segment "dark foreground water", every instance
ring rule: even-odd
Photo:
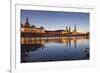
[[[46,38],[42,37],[38,37],[40,38],[21,38],[21,63],[39,62],[54,61],[66,61],[70,60],[68,61],[73,60],[89,60],[89,39],[85,37],[44,37]]]

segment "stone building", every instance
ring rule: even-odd
[[[26,22],[23,24],[21,24],[21,32],[26,32],[29,33],[27,32],[32,33],[44,33],[44,27],[37,28],[35,25],[30,25],[28,18],[26,18]]]

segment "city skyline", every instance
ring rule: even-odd
[[[42,26],[47,30],[65,30],[66,26],[69,27],[70,26],[72,30],[74,29],[74,25],[78,26],[77,27],[77,30],[81,32],[89,32],[89,13],[85,13],[73,12],[62,12],[50,11],[46,11],[32,10],[21,10],[21,22],[23,25],[26,20],[26,18],[29,18],[29,21],[30,25],[35,25],[37,27],[41,27]]]

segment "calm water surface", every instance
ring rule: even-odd
[[[53,61],[61,61],[76,60],[89,60],[89,39],[84,37],[43,37],[33,38],[35,37],[31,38],[23,38],[22,36],[21,41],[21,63],[38,62]]]

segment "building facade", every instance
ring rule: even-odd
[[[44,33],[44,27],[37,28],[35,25],[30,25],[28,18],[26,18],[26,22],[23,24],[21,24],[21,32],[32,33]]]

